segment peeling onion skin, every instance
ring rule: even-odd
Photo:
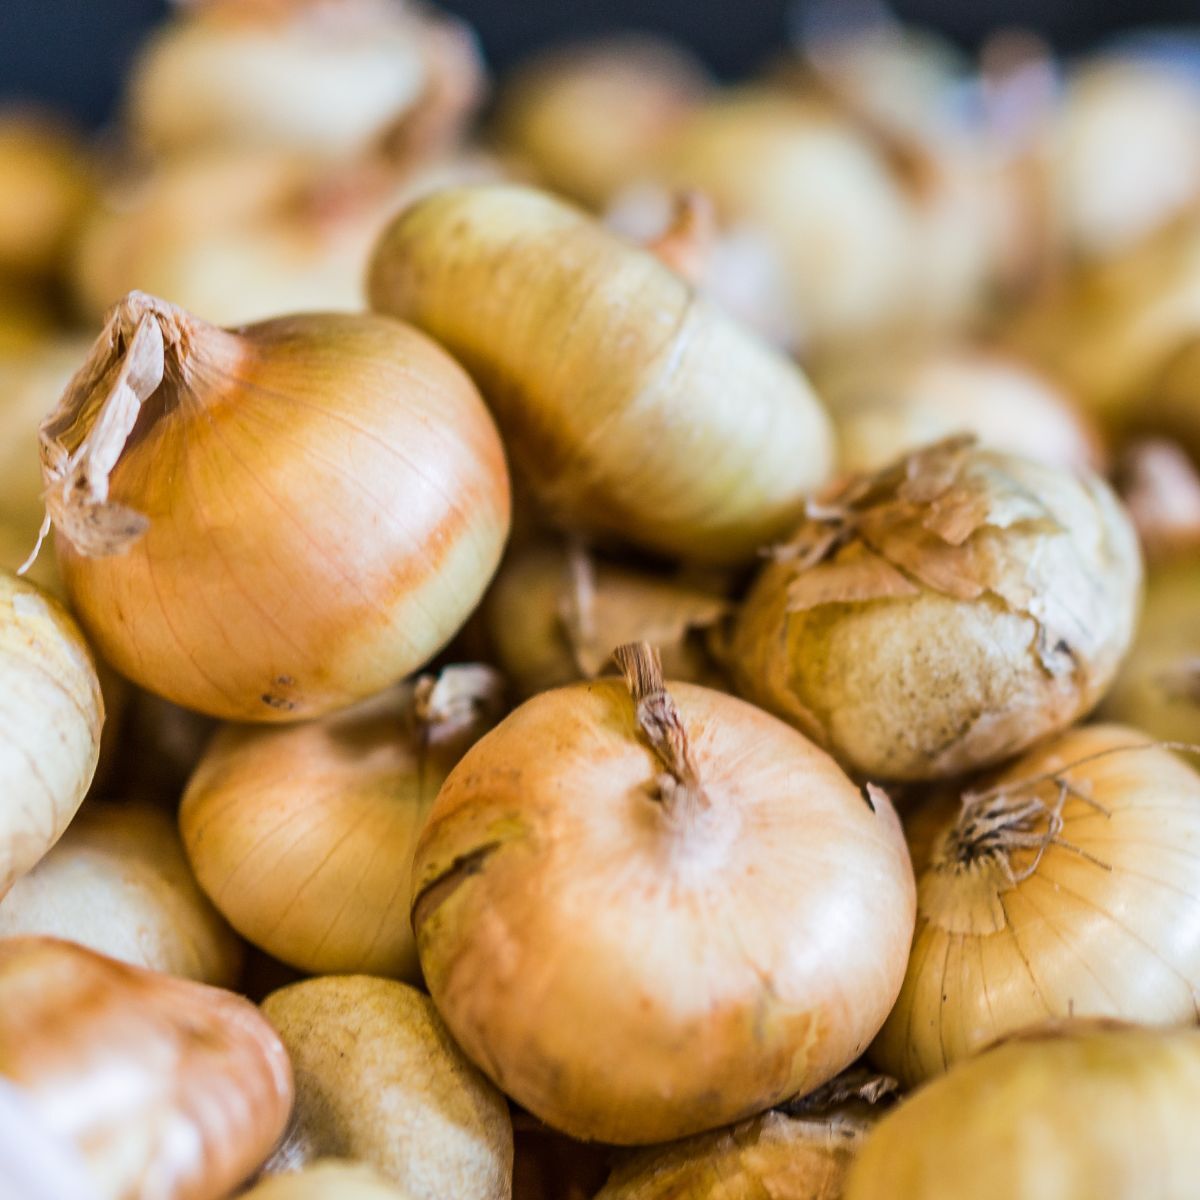
[[[26,1094],[32,1116],[56,1136],[75,1144],[102,1200],[219,1200],[261,1166],[284,1130],[292,1100],[292,1075],[282,1044],[251,1003],[231,993],[124,965],[69,943],[46,938],[0,939],[0,1074]]]
[[[68,499],[54,512],[55,476],[46,468],[63,580],[82,623],[105,659],[137,684],[179,705],[225,719],[279,723],[312,718],[378,692],[428,661],[467,619],[499,563],[511,515],[504,449],[474,386],[453,360],[419,333],[397,322],[370,315],[319,314],[280,318],[230,334],[135,292],[113,312],[117,336],[119,353],[152,320],[164,331],[166,373],[111,473],[109,498],[99,515],[132,511],[146,518],[146,530],[120,553],[82,554],[63,533],[62,519],[91,520],[91,512],[73,513]],[[43,428],[43,463],[53,450],[53,417]]]
[[[82,634],[64,608],[48,594],[4,571],[0,571],[0,898],[51,849],[74,816],[91,783],[96,770],[105,712],[97,673]]]
[[[1068,796],[1062,809],[1063,827],[1027,879],[1020,877],[1035,864],[1036,846],[1013,847],[1006,856],[980,854],[978,836],[956,851],[954,797],[945,796],[941,822],[918,880],[918,917],[909,967],[898,1001],[870,1051],[872,1062],[909,1085],[920,1083],[1010,1032],[1052,1019],[1107,1017],[1149,1025],[1192,1025],[1200,1011],[1200,902],[1195,883],[1200,870],[1200,774],[1166,749],[1112,750],[1149,745],[1152,739],[1131,727],[1088,725],[1047,742],[972,789],[979,792],[1054,773],[1095,802]],[[1059,796],[1059,786],[1050,779],[1037,788],[1014,791],[1006,802],[1012,807],[1034,798],[1053,809]],[[1017,835],[1050,833],[1049,815],[1043,813],[1013,825]]]
[[[239,977],[243,954],[242,944],[200,890],[188,866],[173,819],[161,809],[145,803],[88,803],[48,855],[16,884],[0,904],[0,937],[47,936],[68,940],[125,963],[217,986],[232,987]]]
[[[903,973],[915,907],[911,867],[892,806],[879,792],[875,812],[830,759],[781,722],[729,696],[683,683],[670,685],[709,805],[691,825],[654,799],[655,758],[639,733],[632,700],[621,681],[606,679],[540,694],[528,701],[471,749],[444,785],[417,847],[414,928],[427,985],[456,1040],[505,1092],[546,1123],[578,1139],[631,1145],[660,1142],[728,1123],[819,1085],[856,1058],[886,1016]]]
[[[833,444],[829,421],[799,369],[698,298],[689,285],[650,254],[621,240],[579,210],[536,189],[505,185],[451,188],[410,207],[388,228],[376,249],[367,285],[372,306],[410,321],[443,343],[473,374],[497,418],[515,469],[552,522],[676,558],[723,565],[751,561],[760,546],[790,527],[807,492],[823,483],[832,467]]]
[[[903,1103],[879,1124],[851,1169],[843,1200],[1080,1200],[1192,1200],[1200,1173],[1200,1143],[1195,1134],[1195,1114],[1200,1103],[1200,1030],[1153,1030],[1087,1030],[1060,1038],[1016,1039],[962,1063]]]
[[[1137,538],[1127,515],[1106,483],[1088,472],[1071,473],[952,440],[916,452],[873,478],[851,481],[842,496],[827,499],[760,573],[738,616],[727,661],[739,693],[787,719],[831,752],[849,772],[867,777],[908,781],[948,778],[997,763],[1079,719],[1100,701],[1130,643],[1140,601],[1142,568]],[[854,501],[851,490],[870,486],[867,498]]]
[[[360,976],[329,976],[295,983],[268,996],[261,1007],[289,1050],[296,1074],[297,1106],[283,1154],[301,1165],[330,1155],[366,1163],[414,1200],[510,1200],[513,1157],[513,1127],[505,1101],[455,1046],[428,997],[403,983]]]

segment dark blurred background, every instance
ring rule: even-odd
[[[674,36],[697,51],[719,75],[731,78],[750,71],[786,39],[788,29],[813,11],[813,5],[786,0],[449,0],[441,6],[468,18],[479,31],[490,64],[499,71],[538,48],[559,41],[629,27],[657,31]],[[0,99],[36,98],[71,111],[85,124],[98,125],[110,115],[126,65],[145,30],[167,13],[168,0],[0,0]],[[994,29],[1017,25],[1040,31],[1058,51],[1068,54],[1090,49],[1132,27],[1195,21],[1200,15],[1196,0],[900,0],[889,8],[902,19],[939,30],[970,50]],[[860,0],[822,0],[824,12],[839,14]]]

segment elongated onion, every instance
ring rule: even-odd
[[[1193,1115],[1200,1102],[1200,1031],[1125,1029],[1083,1022],[1055,1037],[1052,1032],[1012,1040],[960,1065],[921,1091],[880,1122],[851,1169],[843,1200],[1095,1200],[1192,1200],[1200,1173],[1200,1151]]]
[[[297,983],[268,996],[262,1007],[292,1056],[297,1082],[296,1111],[284,1154],[292,1164],[333,1155],[368,1163],[414,1200],[509,1200],[513,1154],[512,1126],[506,1103],[452,1042],[428,997],[403,983],[359,976],[331,976]]]
[[[269,1025],[248,1001],[225,991],[124,965],[70,943],[44,938],[0,939],[0,1078],[16,1086],[29,1120],[78,1152],[98,1200],[220,1200],[261,1165],[284,1130],[292,1100],[292,1080],[287,1054]]]
[[[374,307],[409,319],[444,343],[470,369],[495,412],[516,469],[551,520],[612,536],[659,553],[709,562],[742,562],[792,522],[805,492],[825,480],[833,453],[827,419],[800,371],[695,297],[685,282],[649,254],[631,247],[573,208],[529,188],[485,185],[447,190],[412,207],[391,226],[375,252],[368,288]]]
[[[200,890],[192,876],[171,816],[147,803],[88,803],[48,855],[15,885],[0,904],[0,938],[24,935],[49,936],[74,942],[123,962],[204,983],[232,987],[239,975],[243,947]]]
[[[481,667],[457,667],[415,689],[398,689],[321,721],[280,729],[226,726],[211,743],[185,793],[179,816],[185,847],[197,879],[219,909],[247,939],[280,960],[313,974],[348,973],[416,977],[417,963],[407,910],[413,849],[424,818],[448,772],[474,738],[495,720],[499,686],[495,673]]]
[[[152,297],[135,292],[122,303],[42,431],[43,468],[64,578],[76,610],[104,657],[133,681],[179,704],[221,717],[284,722],[318,715],[379,691],[430,658],[468,617],[498,564],[509,521],[509,489],[502,447],[476,391],[458,365],[424,337],[399,323],[372,316],[318,315],[280,319],[234,332],[222,331]]]
[[[1192,1023],[1200,1001],[1200,897],[1195,890],[1196,848],[1200,843],[1200,775],[1165,749],[1153,748],[1147,735],[1122,726],[1091,726],[1047,741],[996,776],[973,784],[960,799],[949,795],[918,880],[918,919],[909,966],[901,996],[870,1051],[876,1064],[910,1084],[923,1080],[1014,1030],[1052,1018],[1103,1016],[1147,1024]]]
[[[947,777],[997,762],[1074,721],[1100,701],[1131,640],[1139,602],[1141,570],[1136,536],[1116,497],[1101,479],[1086,472],[1072,474],[951,439],[910,455],[877,475],[857,477],[819,505],[758,577],[738,618],[728,662],[739,690],[820,741],[847,769],[870,776],[910,780]]]
[[[97,765],[104,710],[98,678],[87,646],[70,615],[48,594],[0,570],[0,898],[52,848],[76,812],[92,780]]]
[[[540,694],[524,704],[470,750],[444,785],[416,849],[413,925],[427,985],[456,1040],[502,1089],[544,1121],[576,1138],[636,1144],[681,1137],[744,1117],[824,1082],[858,1056],[891,1007],[907,950],[913,901],[911,868],[891,803],[877,788],[861,794],[826,755],[779,721],[729,696],[685,683],[665,687],[655,656],[643,645],[618,651],[628,686],[609,678]]]

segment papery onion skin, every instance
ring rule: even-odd
[[[857,1056],[889,1010],[906,957],[914,902],[910,866],[892,807],[880,792],[874,810],[829,758],[781,722],[731,697],[688,684],[670,684],[708,805],[693,822],[654,799],[655,758],[639,734],[632,701],[621,682],[605,679],[540,694],[525,703],[467,753],[440,792],[416,852],[414,926],[426,983],[457,1042],[508,1094],[548,1124],[580,1139],[639,1145],[680,1137],[741,1118],[824,1082]]]
[[[1052,834],[1050,812],[1015,821],[1006,852],[989,855],[981,832],[955,841],[956,803],[947,796],[940,827],[918,879],[918,918],[908,972],[897,1003],[869,1052],[874,1063],[910,1085],[927,1079],[1004,1035],[1031,1024],[1070,1017],[1108,1017],[1150,1025],[1184,1025],[1194,1022],[1200,1001],[1200,900],[1195,887],[1200,839],[1200,773],[1139,731],[1119,725],[1085,726],[1044,743],[997,774],[978,781],[964,796],[1003,789],[1011,810],[1035,798],[1053,810],[1063,781],[1079,793],[1065,797],[1062,829],[1037,861],[1038,840]],[[1035,790],[1012,785],[1052,774]],[[973,817],[975,831],[990,819],[980,812]],[[993,812],[1004,799],[989,801]]]
[[[952,777],[1003,760],[1039,739],[1065,728],[1095,705],[1114,676],[1131,639],[1140,597],[1141,564],[1136,535],[1118,500],[1101,478],[1085,473],[1071,473],[950,440],[918,451],[876,476],[853,480],[822,504],[755,581],[737,620],[727,661],[740,694],[782,715],[827,748],[849,771],[869,777],[913,781]]]
[[[950,1073],[919,1091],[880,1123],[851,1168],[844,1200],[1076,1200],[1129,1200],[1133,1197],[1161,1200],[1192,1200],[1200,1173],[1200,1144],[1195,1135],[1194,1114],[1200,1102],[1200,1030],[1171,1031],[1086,1029],[1073,1035],[1013,1040],[955,1066]]]
[[[166,811],[143,802],[105,803],[89,802],[47,856],[15,885],[0,904],[0,937],[45,936],[68,940],[125,963],[208,984],[231,988],[238,978],[242,961],[242,945],[199,889],[189,869],[174,823]]]
[[[824,481],[833,463],[829,422],[799,370],[697,298],[687,284],[649,254],[626,244],[579,211],[544,193],[515,186],[483,185],[446,190],[411,207],[394,222],[376,248],[367,288],[374,308],[404,317],[440,340],[472,373],[496,415],[514,466],[551,521],[617,539],[669,556],[714,563],[744,562],[792,521],[805,493]]]
[[[411,1193],[388,1182],[367,1164],[329,1158],[319,1160],[299,1172],[266,1176],[244,1195],[244,1200],[412,1200]]]
[[[105,711],[95,667],[83,636],[64,608],[48,594],[4,571],[0,571],[0,850],[0,898],[48,852],[66,828],[84,798],[96,770]]]
[[[456,363],[416,331],[382,317],[329,314],[283,318],[227,334],[148,297],[133,294],[113,318],[142,330],[155,321],[165,330],[167,373],[111,474],[106,512],[131,510],[148,520],[147,530],[122,553],[94,556],[78,551],[62,533],[63,508],[55,513],[61,567],[73,605],[103,656],[131,680],[177,704],[226,719],[275,722],[312,718],[379,691],[427,661],[465,621],[496,569],[508,530],[510,498],[503,448],[476,390]]]
[[[248,1001],[224,991],[130,967],[71,944],[47,938],[0,939],[0,1073],[26,1094],[32,1114],[78,1149],[102,1200],[218,1200],[258,1169],[283,1131],[292,1102],[292,1077],[286,1053],[270,1027]]]
[[[403,983],[358,976],[329,976],[297,983],[267,996],[262,1007],[292,1056],[297,1082],[297,1105],[288,1143],[301,1163],[332,1155],[367,1163],[416,1200],[509,1200],[514,1136],[506,1103],[452,1042],[428,997]]]

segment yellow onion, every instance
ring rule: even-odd
[[[92,780],[98,761],[104,707],[96,672],[87,646],[70,615],[49,595],[4,571],[0,571],[0,898],[51,849],[74,816]]]
[[[418,964],[407,912],[413,849],[424,818],[448,772],[467,747],[497,716],[499,677],[484,667],[455,667],[415,688],[398,689],[318,722],[284,728],[226,727],[212,741],[185,791],[179,819],[187,854],[200,885],[229,921],[248,940],[281,961],[315,974],[360,972],[374,975],[416,977]]]
[[[666,692],[656,656],[643,644],[617,650],[627,681],[604,679],[543,693],[526,702],[468,752],[442,788],[416,850],[413,926],[427,985],[454,1038],[506,1093],[546,1123],[580,1139],[637,1145],[681,1137],[745,1117],[825,1082],[859,1055],[892,1005],[909,945],[913,899],[911,867],[891,803],[877,788],[861,793],[825,754],[781,722],[727,695],[681,682]]]
[[[659,647],[665,672],[670,678],[718,686],[720,675],[698,635],[721,619],[732,606],[716,589],[628,567],[586,553],[583,549],[536,544],[515,550],[504,562],[484,604],[485,625],[499,664],[523,696],[600,674],[610,659],[612,646],[643,639]]]
[[[204,983],[232,987],[239,977],[243,947],[199,889],[189,869],[174,823],[167,813],[146,803],[88,803],[48,855],[15,885],[0,904],[0,938],[27,935],[50,936],[74,942],[122,962]]]
[[[407,318],[445,344],[476,378],[495,413],[517,472],[551,521],[614,537],[663,554],[710,562],[741,562],[792,522],[805,492],[825,480],[833,451],[827,419],[798,369],[698,299],[683,280],[646,252],[629,246],[578,211],[534,189],[484,185],[447,190],[412,206],[390,227],[375,252],[368,288],[374,308]]]
[[[815,375],[837,430],[841,470],[852,473],[881,470],[899,455],[957,434],[973,434],[981,446],[1067,469],[1086,467],[1098,470],[1102,464],[1101,441],[1089,419],[1057,385],[1013,357],[961,347],[912,352],[892,357],[844,364],[835,372]]]
[[[873,1061],[908,1084],[920,1082],[1014,1030],[1055,1018],[1105,1016],[1145,1024],[1192,1024],[1200,1001],[1200,897],[1196,893],[1195,847],[1200,844],[1200,775],[1143,733],[1123,726],[1086,726],[1047,741],[997,774],[943,799],[918,884],[918,917],[908,971],[898,1001],[870,1051]]]
[[[495,130],[500,147],[528,166],[546,187],[599,211],[623,188],[654,169],[659,153],[680,124],[698,105],[710,85],[704,68],[687,53],[668,42],[644,35],[633,35],[557,49],[531,60],[508,78],[498,99]]]
[[[14,1085],[27,1120],[68,1151],[73,1148],[97,1200],[220,1200],[261,1165],[284,1130],[292,1101],[292,1077],[284,1047],[253,1005],[232,993],[130,967],[69,943],[47,938],[0,939],[0,1080]],[[0,1161],[0,1182],[13,1165],[6,1154]]]
[[[293,984],[267,997],[262,1007],[291,1055],[297,1079],[296,1110],[280,1165],[299,1165],[331,1155],[368,1163],[413,1200],[509,1200],[513,1155],[512,1123],[504,1100],[453,1044],[428,997],[403,983],[360,976],[329,976]]]
[[[454,20],[397,0],[205,0],[165,24],[148,40],[133,68],[127,101],[129,122],[138,141],[154,154],[189,152],[210,145],[280,147],[330,155],[343,154],[402,131],[405,121],[422,121],[422,136],[450,142],[471,114],[483,91],[483,68],[470,29]]]
[[[245,1200],[411,1200],[411,1193],[395,1186],[366,1164],[328,1158],[319,1160],[300,1172],[268,1176],[243,1195]]]
[[[379,691],[422,664],[449,640],[473,609],[498,564],[509,520],[509,491],[502,446],[478,394],[461,368],[429,340],[398,322],[367,315],[309,314],[225,332],[141,292],[123,301],[42,430],[43,468],[64,578],[74,606],[103,656],[134,682],[180,705],[232,720],[287,721],[317,716]]]
[[[1200,1030],[1158,1031],[1081,1023],[1074,1028],[1011,1040],[956,1067],[889,1114],[869,1137],[850,1172],[843,1200],[1142,1200],[1192,1200],[1200,1173],[1200,1144],[1195,1135],[1194,1113],[1200,1101]]]
[[[1088,472],[1071,473],[977,447],[960,437],[917,451],[875,475],[854,477],[834,494],[810,505],[808,517],[758,576],[738,615],[727,664],[742,695],[782,715],[824,746],[851,772],[909,781],[947,777],[1000,761],[1074,721],[1096,705],[1113,678],[1133,635],[1140,594],[1141,566],[1136,535],[1121,506],[1104,481]]]

